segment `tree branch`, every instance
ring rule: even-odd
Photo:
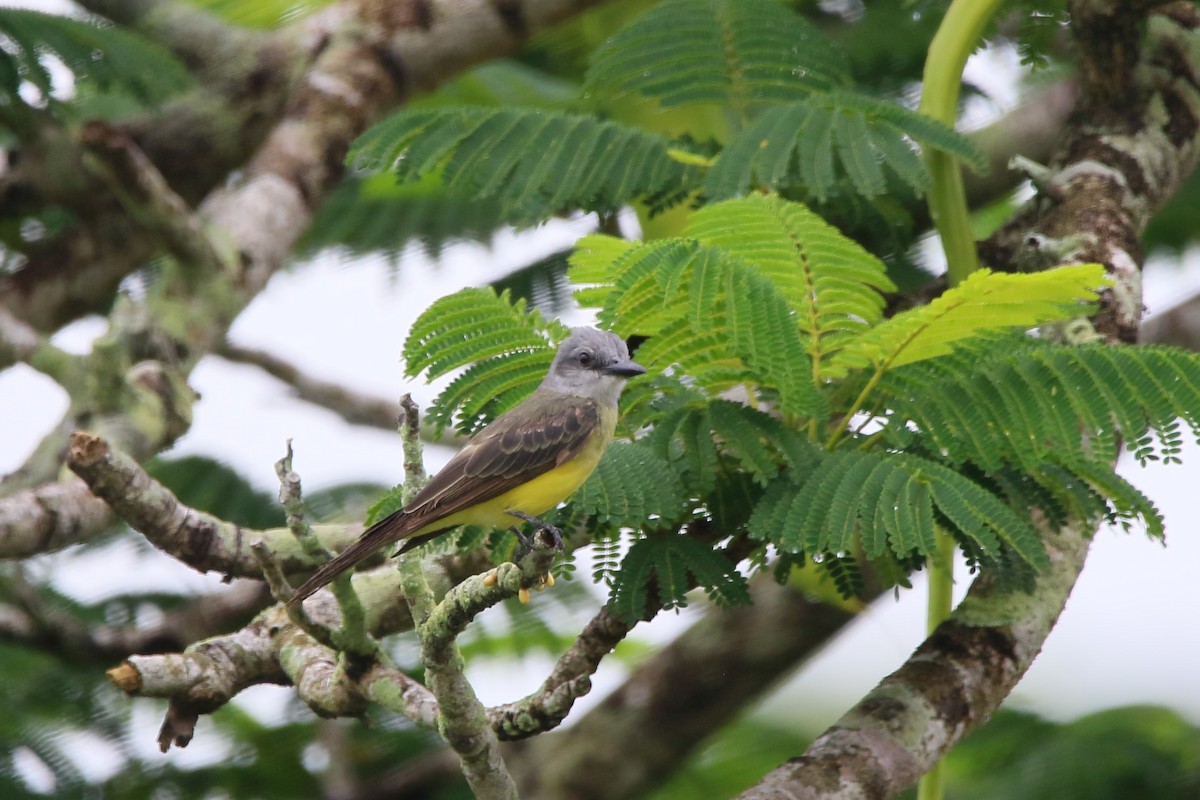
[[[227,590],[193,598],[179,607],[165,612],[160,620],[149,626],[131,625],[88,625],[68,612],[59,612],[40,602],[22,602],[21,606],[0,605],[0,638],[10,642],[56,653],[71,661],[107,664],[135,653],[154,653],[180,651],[195,641],[209,637],[242,623],[269,603],[270,597],[261,584],[244,582]]]
[[[200,221],[192,212],[185,200],[174,191],[150,159],[124,131],[98,119],[84,124],[79,138],[85,152],[84,163],[118,200],[125,213],[153,237],[187,269],[218,275],[226,270],[225,260],[217,251]]]
[[[1200,350],[1200,292],[1179,302],[1168,310],[1150,317],[1141,326],[1139,339],[1141,343],[1170,345],[1191,350]]]
[[[247,261],[267,260],[245,270],[254,277],[245,288],[258,291],[310,222],[311,212],[342,176],[342,158],[350,142],[375,119],[414,92],[430,90],[461,70],[513,51],[530,36],[603,0],[519,0],[500,7],[483,1],[441,5],[433,15],[425,2],[339,3],[272,35],[249,34],[178,2],[87,0],[88,7],[166,40],[197,73],[202,87],[148,116],[120,126],[163,175],[173,191],[190,204],[209,196],[208,219],[229,225],[235,249]],[[85,171],[62,166],[80,159],[79,147],[62,128],[23,149],[19,173],[6,177],[5,193],[40,206],[52,201],[73,209],[81,225],[28,253],[29,263],[0,283],[0,304],[41,331],[50,331],[83,314],[106,310],[120,281],[154,255],[157,241],[129,220],[103,189],[79,177]],[[232,170],[246,169],[240,186],[214,191]],[[249,246],[275,236],[275,247]]]
[[[14,315],[6,308],[0,305],[0,371],[18,362],[23,362],[53,379],[69,391],[82,389],[83,359],[58,348],[36,330]]]
[[[1088,65],[1080,105],[1063,136],[1062,145],[1036,197],[980,247],[986,262],[1004,269],[1031,271],[1064,262],[1098,262],[1107,265],[1117,284],[1103,296],[1104,309],[1095,322],[1101,333],[1118,341],[1135,342],[1142,312],[1140,270],[1143,257],[1139,238],[1151,214],[1165,203],[1194,169],[1198,154],[1197,129],[1200,124],[1200,87],[1197,83],[1196,28],[1200,25],[1194,5],[1177,2],[1162,5],[1144,22],[1131,5],[1078,2],[1072,4],[1073,27]],[[1128,62],[1137,64],[1126,74],[1113,65]],[[1145,42],[1136,40],[1145,29]]]
[[[92,538],[107,529],[114,522],[114,516],[106,503],[93,495],[82,480],[72,479],[17,492],[0,500],[0,558],[24,558],[41,553],[55,551],[74,543]]]
[[[144,656],[134,655],[108,672],[111,681],[129,695],[170,698],[170,705],[159,735],[159,747],[164,753],[173,744],[184,748],[190,741],[200,714],[210,713],[223,705],[244,688],[259,683],[287,683],[289,679],[274,656],[271,646],[271,626],[280,612],[275,608],[259,614],[247,627],[233,633],[200,641],[178,654]]]
[[[568,650],[558,659],[550,674],[537,691],[520,700],[489,709],[489,717],[501,739],[512,740],[521,739],[553,729],[565,719],[575,701],[589,692],[591,688],[590,677],[598,668],[601,661],[625,638],[632,626],[602,608],[584,628]]]
[[[484,575],[474,576],[451,590],[418,627],[427,684],[439,707],[438,731],[459,757],[464,776],[477,798],[517,798],[516,787],[500,752],[498,739],[472,686],[465,676],[465,664],[454,639],[479,612],[509,597],[516,596],[520,588],[521,570],[512,564],[502,564],[495,572],[495,579],[489,581]]]
[[[739,796],[739,800],[803,800],[821,798],[878,798],[895,796],[912,784],[966,733],[986,720],[1008,695],[1040,651],[1082,569],[1096,520],[1058,531],[1046,531],[1044,539],[1052,564],[1031,594],[999,591],[987,578],[978,579],[951,618],[938,627],[899,670],[884,679],[851,710],[813,742],[806,753],[771,772],[759,784]]]
[[[395,402],[358,392],[336,383],[318,378],[307,373],[294,364],[265,351],[236,345],[224,341],[218,348],[216,354],[232,362],[253,365],[292,388],[295,397],[332,411],[347,422],[392,431],[396,429],[398,412]]]
[[[111,447],[102,439],[89,433],[75,432],[67,458],[68,466],[85,481],[93,493],[105,502],[123,519],[161,550],[201,572],[215,571],[230,577],[262,578],[259,564],[250,548],[252,542],[263,541],[286,572],[315,568],[320,560],[305,552],[288,529],[250,530],[184,505],[165,487],[153,480],[135,460]],[[317,534],[330,548],[341,549],[354,541],[361,529],[357,525],[321,526]]]
[[[360,716],[369,700],[404,715],[423,727],[433,727],[437,716],[437,704],[421,685],[382,660],[371,661],[355,676],[341,666],[337,652],[320,644],[291,623],[280,605],[273,605],[239,631],[196,642],[178,654],[134,655],[107,673],[114,684],[130,696],[169,698],[170,704],[158,742],[164,751],[172,744],[184,748],[191,740],[199,715],[212,713],[249,686],[262,683],[293,684],[302,700],[321,717]]]
[[[990,166],[986,173],[964,172],[964,185],[970,207],[976,208],[1000,198],[1017,187],[1023,178],[1009,166],[1013,156],[1019,155],[1038,163],[1048,162],[1058,144],[1065,124],[1079,96],[1078,80],[1064,79],[1045,88],[990,125],[968,134],[972,142],[981,152]]]

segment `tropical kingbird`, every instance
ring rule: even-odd
[[[515,519],[532,520],[570,496],[591,474],[614,435],[619,397],[627,379],[647,371],[631,359],[625,342],[615,334],[579,326],[560,345],[544,380],[530,396],[478,432],[406,506],[374,524],[344,551],[319,568],[287,602],[292,607],[382,547],[404,539],[397,555],[453,527],[469,524],[499,527],[513,526]]]

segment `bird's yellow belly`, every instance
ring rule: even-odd
[[[492,500],[478,505],[452,516],[454,524],[471,524],[502,528],[522,524],[519,520],[506,512],[516,511],[535,516],[552,509],[575,492],[594,470],[611,438],[611,433],[606,436],[602,434],[595,435],[576,457],[519,486]]]
[[[575,492],[593,471],[598,463],[601,453],[589,453],[585,451],[575,458],[519,487],[510,491],[504,495],[500,505],[506,510],[515,510],[535,516],[552,508]]]

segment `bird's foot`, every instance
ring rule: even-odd
[[[507,513],[537,527],[529,537],[518,528],[513,529],[520,543],[513,560],[519,564],[532,555],[537,565],[532,569],[545,571],[533,579],[532,586],[539,591],[554,585],[555,580],[548,570],[553,559],[551,551],[564,549],[562,534],[560,529],[536,517],[517,511],[511,511]],[[530,597],[529,588],[521,588],[518,598],[521,603],[528,603]],[[522,567],[523,573],[531,565],[525,565]]]
[[[536,549],[551,549],[564,550],[562,530],[536,517],[519,511],[509,510],[508,514],[536,527],[531,537],[527,536],[518,528],[513,528],[521,545],[514,556],[514,561],[519,561]]]

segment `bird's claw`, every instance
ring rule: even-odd
[[[555,579],[551,573],[547,573],[542,577],[541,582],[531,587],[536,591],[540,592],[555,585]],[[523,587],[519,589],[518,598],[519,602],[527,605],[530,601],[530,589]]]
[[[537,527],[529,537],[518,528],[513,529],[520,543],[513,557],[514,562],[519,563],[536,551],[543,553],[553,549],[564,550],[562,531],[538,518],[518,511],[508,511],[510,515]],[[554,585],[555,580],[548,571],[534,587],[539,591]],[[530,594],[528,588],[521,588],[518,598],[523,605],[529,602]],[[545,564],[549,567],[549,559]]]
[[[514,561],[518,562],[528,555],[535,549],[564,549],[562,530],[534,516],[517,511],[509,511],[508,514],[537,527],[531,536],[527,536],[518,528],[513,528],[520,544],[514,556]]]

